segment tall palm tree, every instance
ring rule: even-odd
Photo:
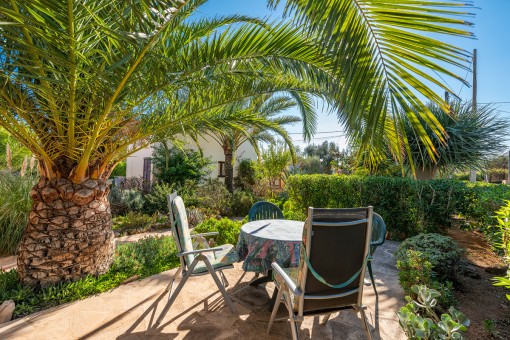
[[[21,2],[13,1],[0,2],[0,124],[38,157],[40,180],[31,193],[34,203],[24,235],[19,246],[18,271],[23,283],[33,285],[46,285],[87,275],[105,273],[112,261],[114,244],[106,180],[117,163],[128,155],[150,144],[154,135],[163,132],[177,135],[185,125],[212,126],[220,120],[224,126],[236,126],[218,112],[227,104],[256,95],[286,90],[318,92],[326,84],[331,84],[327,63],[313,43],[288,24],[272,25],[247,17],[235,16],[195,19],[189,18],[205,0],[173,1],[145,0],[85,0],[81,1],[39,0]],[[261,120],[253,115],[252,121]]]
[[[34,0],[21,2],[10,0],[0,2],[0,124],[37,156],[41,179],[32,192],[34,206],[19,249],[18,270],[24,284],[42,285],[106,271],[113,257],[113,237],[107,194],[106,178],[120,160],[151,143],[153,136],[165,130],[178,134],[186,124],[212,124],[208,120],[225,105],[261,94],[289,90],[319,94],[338,111],[339,119],[354,136],[359,136],[367,147],[377,147],[388,117],[395,117],[395,130],[401,130],[401,112],[408,116],[432,157],[435,150],[422,125],[427,124],[441,136],[444,131],[428,109],[420,110],[421,121],[411,108],[424,106],[418,97],[417,92],[445,107],[445,103],[426,86],[428,82],[447,88],[425,72],[430,69],[457,77],[440,63],[462,67],[469,56],[463,50],[426,36],[428,32],[461,36],[470,35],[463,28],[466,24],[462,19],[464,5],[456,1],[408,0],[286,0],[288,14],[291,10],[299,23],[272,24],[241,16],[194,19],[189,17],[207,0]],[[406,146],[405,134],[396,133],[394,138],[401,138]],[[272,7],[280,0],[268,0]],[[402,145],[398,139],[393,144]]]
[[[430,100],[444,111],[448,112],[448,105],[438,93],[454,92],[443,79],[451,79],[466,83],[460,75],[467,71],[471,55],[466,50],[440,40],[446,35],[456,37],[472,37],[472,33],[467,30],[473,25],[464,19],[475,16],[468,11],[473,7],[473,1],[438,0],[318,0],[269,0],[269,5],[274,8],[281,3],[285,3],[285,14],[293,18],[323,50],[332,62],[333,73],[343,85],[336,95],[339,121],[344,125],[350,139],[361,142],[361,154],[383,153],[388,140],[400,162],[413,156],[405,133],[404,121],[409,121],[431,159],[436,161],[437,151],[434,143],[425,130],[426,126],[433,131],[441,143],[445,143],[447,134],[426,104]],[[400,145],[405,145],[404,154],[400,152]],[[434,87],[441,89],[436,93]],[[390,130],[388,123],[393,125]]]
[[[312,98],[305,94],[291,92],[287,94],[280,93],[276,94],[266,94],[229,105],[224,109],[231,114],[234,121],[238,119],[243,120],[248,115],[254,114],[264,120],[264,123],[252,124],[247,127],[240,125],[240,128],[220,129],[202,131],[201,134],[207,135],[219,144],[222,148],[224,152],[225,176],[225,185],[230,192],[233,192],[234,162],[235,153],[240,146],[245,142],[249,142],[258,154],[260,153],[259,147],[259,143],[275,143],[275,136],[281,137],[289,149],[292,155],[294,155],[294,146],[284,126],[302,121],[301,117],[305,117],[304,131],[305,135],[315,128],[316,114],[314,107]],[[283,115],[282,112],[295,107],[300,110],[301,116],[287,115]]]

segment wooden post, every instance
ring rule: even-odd
[[[473,49],[473,79],[472,98],[472,108],[473,112],[476,112],[477,108],[477,49]]]

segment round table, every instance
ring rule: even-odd
[[[243,267],[245,271],[260,273],[267,273],[271,268],[271,262],[277,262],[282,268],[295,267],[299,265],[300,251],[304,222],[291,220],[259,220],[247,223],[242,226],[241,231],[236,248],[241,260],[244,260]]]

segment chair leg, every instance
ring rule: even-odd
[[[223,270],[219,271],[219,272],[222,279],[223,286],[225,287],[229,287],[229,283],[224,273],[223,274]]]
[[[175,281],[179,276],[182,272],[182,267],[179,267],[178,269],[172,277],[170,281],[168,287],[167,285],[166,291],[171,293],[172,291],[173,285]]]
[[[367,265],[369,274],[372,284],[374,291],[376,295],[377,297],[378,295],[376,288],[375,281],[373,275],[371,263],[371,261],[368,261]]]
[[[367,336],[368,340],[372,340],[371,334],[367,318],[364,310],[362,306],[355,306],[355,309],[359,312],[363,322]]]
[[[290,303],[287,303],[287,307],[289,314],[289,319],[291,328],[292,338],[294,340],[298,340],[299,338],[299,334],[298,336],[299,330],[299,325],[298,321],[296,321],[294,316],[295,316],[292,309],[292,306],[290,306]]]
[[[232,313],[237,313],[237,310],[234,305],[228,294],[217,275],[214,269],[210,263],[208,258],[202,255],[197,256],[202,258],[200,259],[203,260],[210,273],[219,289],[223,296],[225,301],[229,307]]]
[[[332,314],[327,314],[324,318],[321,324],[325,325],[328,321],[331,315]]]
[[[267,330],[267,334],[269,334],[273,324],[282,299],[283,291],[283,287],[281,287],[282,289],[279,289],[273,309],[269,322]]]

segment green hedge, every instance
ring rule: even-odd
[[[510,199],[510,187],[501,185],[471,183],[463,181],[447,180],[416,181],[408,178],[388,177],[375,177],[336,175],[295,175],[288,178],[286,188],[289,194],[289,201],[286,205],[287,210],[299,213],[306,213],[307,207],[336,207],[341,208],[373,205],[375,211],[383,217],[387,225],[390,237],[394,239],[402,239],[422,233],[442,232],[451,225],[451,214],[460,214],[468,218],[476,225],[487,225],[493,222],[492,217],[494,213],[503,203],[505,199]]]

